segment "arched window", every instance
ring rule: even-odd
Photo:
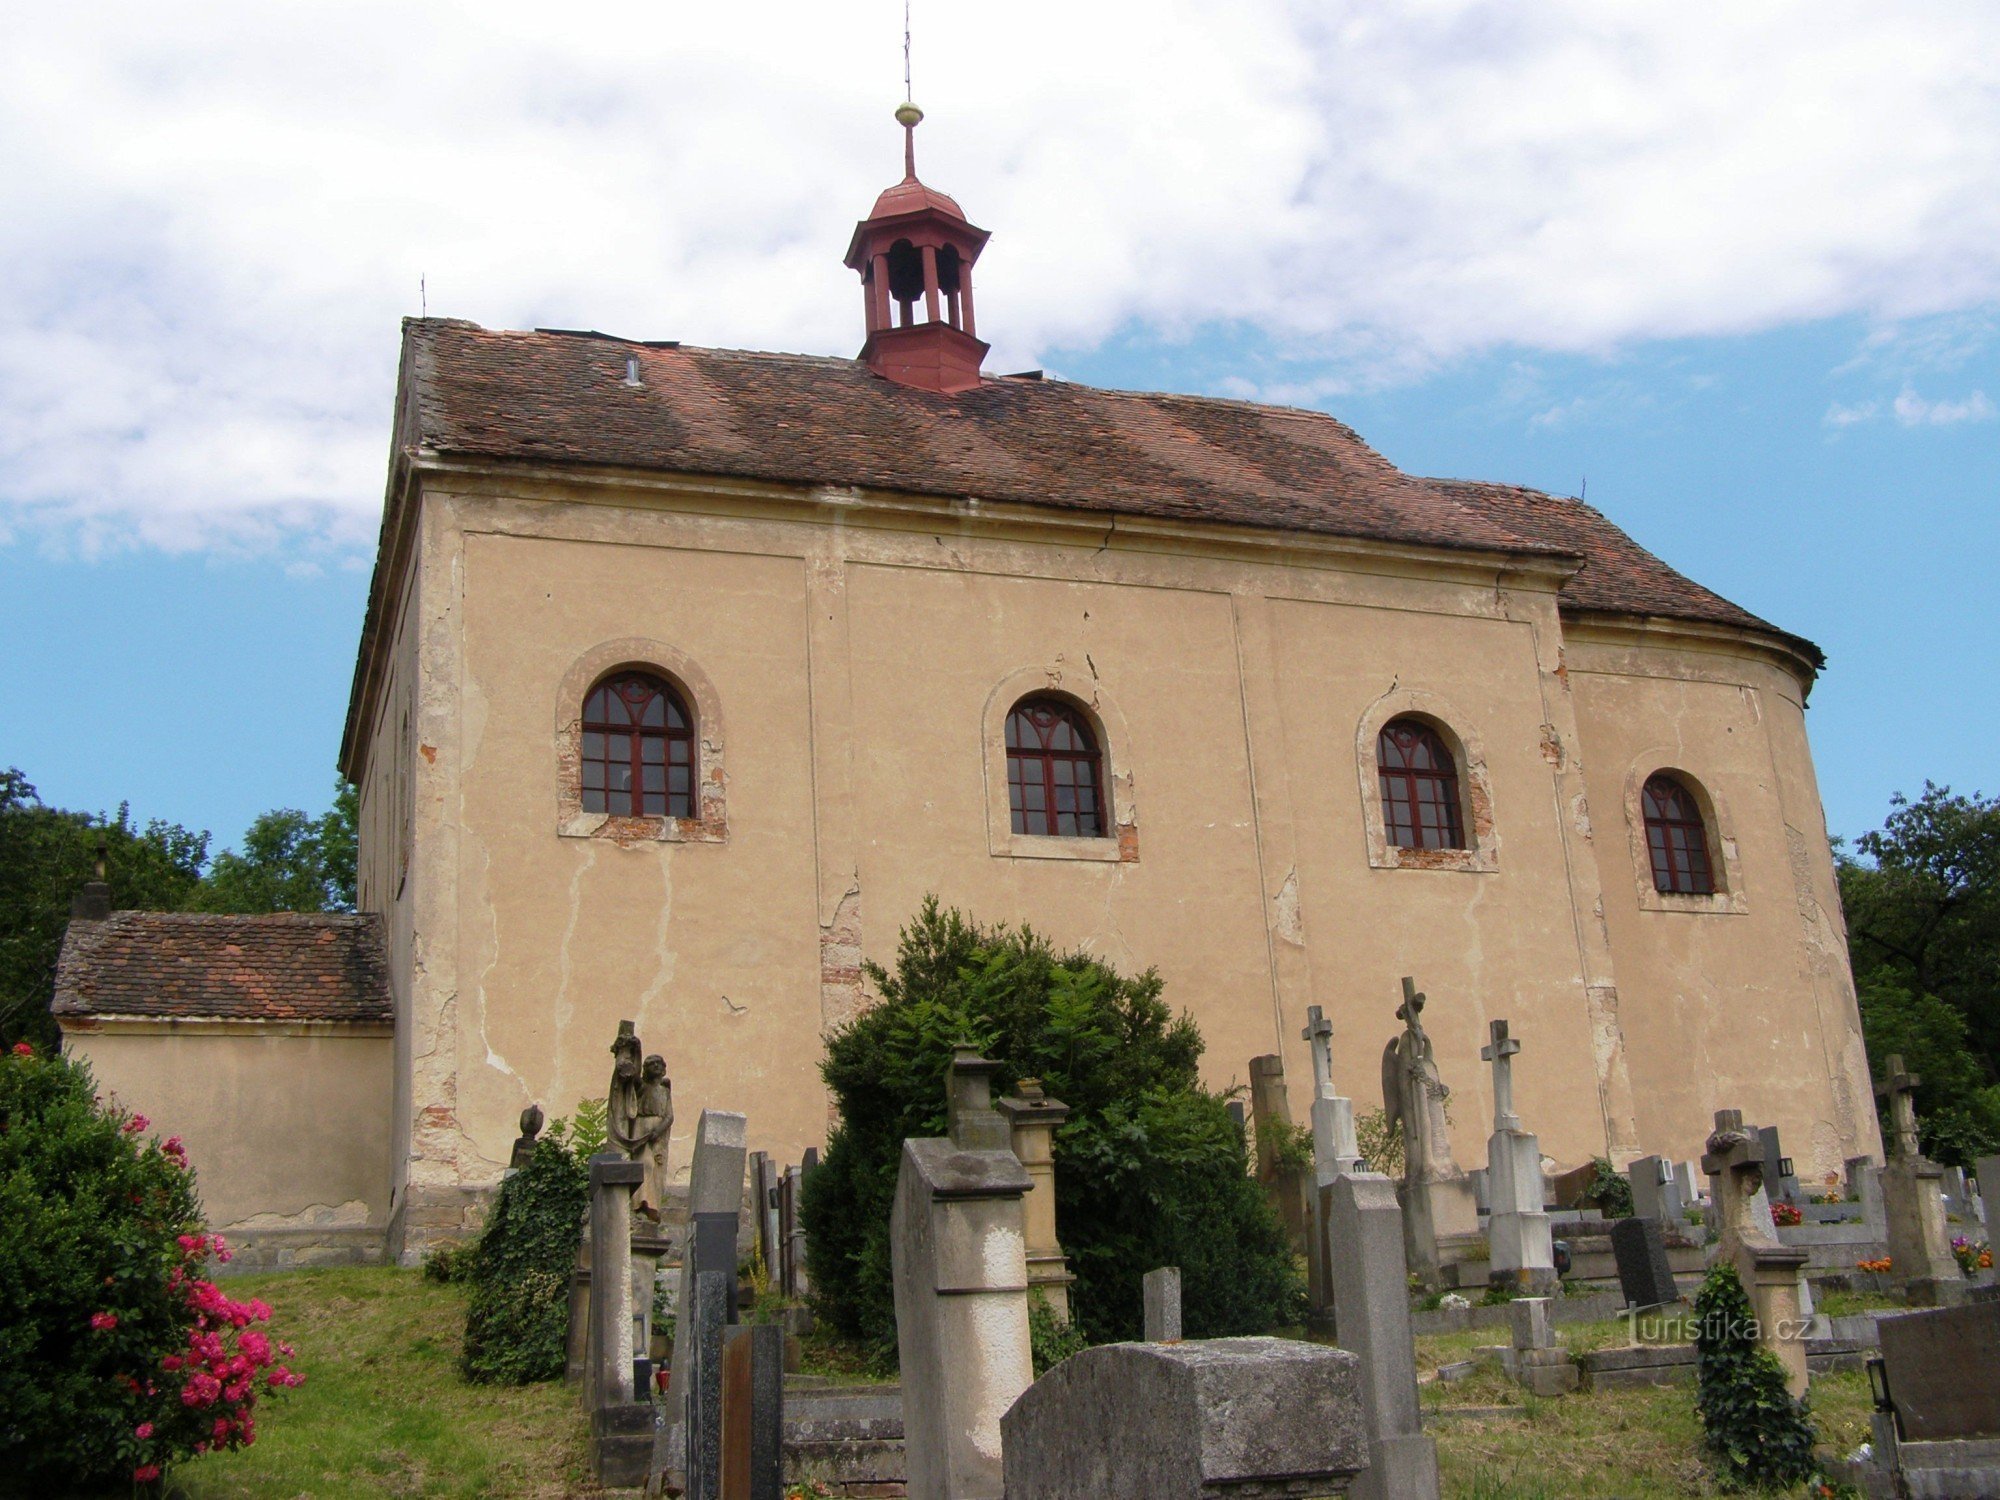
[[[1641,805],[1655,888],[1660,893],[1703,895],[1714,894],[1715,884],[1703,817],[1698,802],[1686,786],[1668,773],[1655,773],[1643,784]]]
[[[1015,705],[1005,723],[1005,743],[1013,833],[1067,837],[1100,837],[1104,835],[1102,757],[1086,718],[1076,708],[1051,698],[1028,698]]]
[[[1401,718],[1389,722],[1378,734],[1377,756],[1384,830],[1388,844],[1405,849],[1464,849],[1458,774],[1451,753],[1436,731],[1415,719]]]
[[[622,671],[600,681],[586,697],[581,724],[582,807],[585,812],[627,816],[695,817],[693,720],[677,691],[660,677],[637,671]]]

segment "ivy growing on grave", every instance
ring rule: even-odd
[[[1735,1268],[1725,1262],[1710,1271],[1695,1302],[1698,1388],[1697,1411],[1703,1423],[1707,1445],[1732,1483],[1763,1488],[1781,1488],[1803,1483],[1815,1473],[1813,1448],[1816,1438],[1806,1403],[1791,1396],[1783,1369],[1774,1355],[1757,1345],[1755,1315]]]

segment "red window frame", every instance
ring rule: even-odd
[[[1642,787],[1642,814],[1656,892],[1664,894],[1712,895],[1716,888],[1703,815],[1698,802],[1681,780],[1664,773],[1655,773]]]
[[[695,766],[693,720],[679,692],[662,678],[642,671],[623,671],[599,681],[586,696],[581,721],[581,803],[585,812],[625,816],[691,818],[695,816]]]
[[[1083,714],[1073,706],[1052,698],[1029,698],[1014,705],[1004,725],[1010,811],[1013,833],[1057,837],[1103,837],[1105,828],[1103,758],[1095,735]]]
[[[1384,726],[1378,735],[1378,773],[1385,838],[1391,846],[1408,849],[1465,849],[1457,767],[1448,748],[1436,730],[1414,719],[1397,719]]]

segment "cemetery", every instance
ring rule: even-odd
[[[245,1437],[173,1473],[171,1494],[354,1493],[686,1496],[709,1500],[916,1496],[947,1500],[1046,1500],[1111,1495],[1270,1497],[1710,1493],[1732,1483],[1783,1493],[1968,1496],[2000,1492],[2000,1309],[1979,1178],[1937,1167],[1920,1150],[1916,1075],[1894,1056],[1879,1084],[1890,1160],[1851,1160],[1846,1180],[1803,1186],[1781,1136],[1741,1107],[1719,1108],[1699,1157],[1648,1155],[1586,1174],[1549,1171],[1512,1083],[1537,1057],[1498,1017],[1475,1056],[1440,1056],[1424,1018],[1439,1002],[1405,977],[1380,1059],[1381,1117],[1340,1090],[1360,1083],[1364,1043],[1339,1037],[1317,1006],[1299,1018],[1314,1068],[1304,1125],[1293,1119],[1278,1058],[1246,1059],[1248,1107],[1194,1081],[1201,1040],[1149,984],[930,908],[906,936],[899,969],[870,971],[884,1002],[833,1042],[827,1067],[843,1112],[829,1149],[791,1163],[747,1148],[756,1099],[696,1101],[693,1154],[679,1174],[661,1143],[676,1109],[665,1060],[627,1020],[611,1039],[608,1089],[551,1122],[555,1102],[524,1111],[507,1175],[480,1236],[433,1251],[426,1266],[232,1275],[219,1239],[189,1252],[264,1311],[306,1372],[256,1447]],[[1483,1165],[1465,1166],[1448,1101],[1475,1069],[1487,1070],[1494,1107]],[[1176,1140],[1175,1157],[1117,1158],[1105,1122]],[[1077,976],[1097,981],[1095,1006],[1051,1012],[1048,997]],[[25,1050],[8,1058],[10,1084],[50,1067]],[[134,1141],[149,1122],[111,1117],[103,1128]]]

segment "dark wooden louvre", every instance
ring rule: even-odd
[[[1649,777],[1642,790],[1642,812],[1656,890],[1662,893],[1705,895],[1714,893],[1715,887],[1704,822],[1698,803],[1688,789],[1672,776],[1662,773]]]
[[[1381,802],[1387,840],[1392,846],[1410,849],[1464,849],[1457,766],[1437,732],[1416,720],[1397,719],[1383,728],[1378,737],[1378,766]]]
[[[602,680],[587,697],[582,717],[581,786],[583,810],[622,816],[662,816],[691,819],[695,814],[692,720],[677,692],[666,681],[645,672],[627,671]]]
[[[1100,837],[1104,835],[1102,757],[1092,732],[1080,711],[1056,699],[1032,698],[1017,704],[1007,716],[1005,736],[1012,828],[1015,833],[1067,837]]]

